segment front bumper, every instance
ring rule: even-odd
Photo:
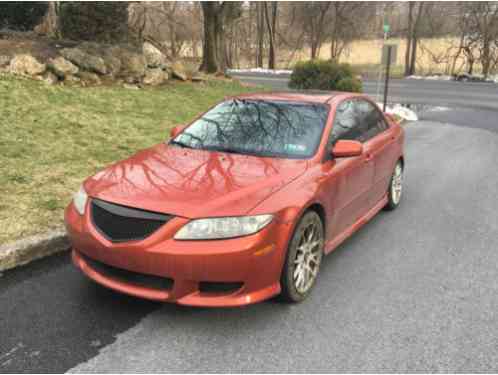
[[[110,242],[95,229],[91,221],[89,213],[90,208],[87,204],[84,217],[78,214],[71,203],[65,211],[65,224],[73,247],[72,256],[74,264],[93,280],[107,287],[123,293],[152,300],[199,306],[239,306],[258,302],[276,295],[280,292],[280,276],[292,224],[274,221],[261,231],[251,236],[225,240],[195,241],[178,241],[173,239],[174,233],[189,220],[176,217],[144,240],[119,243]],[[173,279],[172,286],[163,288],[150,287],[108,274],[93,266],[93,261],[146,276],[149,275]],[[242,286],[236,290],[208,292],[199,287],[207,283],[238,283]]]

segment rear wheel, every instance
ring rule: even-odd
[[[398,161],[393,172],[390,183],[388,193],[388,202],[385,207],[386,210],[393,210],[398,207],[400,203],[402,195],[403,181],[403,166],[401,161]]]
[[[316,280],[323,255],[324,237],[324,230],[322,221],[319,215],[313,211],[308,211],[301,219],[295,230],[288,249],[287,256],[281,278],[281,285],[282,287],[281,298],[288,302],[299,302],[305,299],[310,292]]]

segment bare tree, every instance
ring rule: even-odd
[[[472,71],[474,61],[472,51],[468,51],[473,48],[478,54],[477,58],[481,64],[482,68],[482,73],[486,79],[489,74],[490,70],[497,63],[498,53],[497,49],[498,31],[498,3],[489,1],[487,2],[480,2],[468,3],[464,5],[462,23],[464,34],[464,51],[466,51],[469,62],[469,70]],[[472,56],[472,61],[468,58]]]
[[[203,59],[200,70],[210,73],[214,73],[218,71],[224,71],[229,65],[226,40],[226,30],[234,20],[240,17],[242,12],[241,3],[231,2],[202,2],[204,30],[203,53]]]
[[[138,43],[149,41],[162,51],[166,55],[174,59],[184,54],[187,44],[191,46],[194,55],[200,39],[200,13],[196,4],[191,4],[179,2],[135,2],[130,5],[129,10],[129,25]]]
[[[60,4],[56,1],[48,1],[48,8],[44,18],[41,24],[36,27],[35,30],[42,34],[48,35],[49,36],[58,38],[60,37],[59,16]]]
[[[317,2],[311,1],[303,4],[302,8],[303,26],[308,38],[310,47],[311,59],[315,59],[319,56],[321,47],[327,35],[326,26],[326,22],[330,22],[327,16],[332,3],[330,2]]]
[[[416,66],[415,65],[416,61],[418,38],[419,40],[421,21],[422,17],[426,5],[425,2],[407,2],[408,8],[408,25],[406,35],[406,41],[407,39],[405,54],[405,76],[414,74]]]
[[[375,14],[375,4],[371,4],[363,2],[354,2],[334,1],[330,11],[329,27],[330,31],[330,59],[338,61],[345,48],[353,39],[362,35],[362,30],[367,35],[368,25]]]
[[[257,40],[256,67],[263,67],[264,42],[265,26],[264,6],[262,2],[256,2],[256,8]]]
[[[271,2],[271,10],[269,10],[269,6],[268,1],[264,3],[265,16],[266,24],[268,32],[269,46],[269,54],[268,69],[274,69],[276,60],[275,49],[276,24],[277,20],[277,16],[278,2],[274,1],[275,2]]]

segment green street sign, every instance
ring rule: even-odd
[[[390,30],[390,26],[389,24],[385,24],[384,23],[383,28],[384,33],[388,33]]]

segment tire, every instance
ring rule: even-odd
[[[402,196],[403,180],[403,175],[404,169],[401,160],[398,160],[395,167],[389,184],[388,193],[388,202],[384,209],[388,211],[392,211],[398,207],[401,201]]]
[[[295,303],[303,301],[309,294],[316,281],[323,256],[324,238],[324,225],[319,215],[314,211],[308,211],[300,220],[294,231],[289,245],[285,262],[281,277],[281,292],[280,299],[286,302]]]

